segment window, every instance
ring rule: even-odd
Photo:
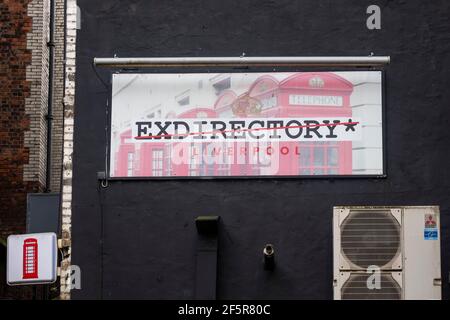
[[[190,104],[190,98],[191,97],[187,96],[183,98],[179,100],[178,99],[178,104],[181,106],[185,106]]]
[[[133,176],[133,172],[134,158],[134,154],[135,153],[129,152],[127,156],[127,176]]]
[[[199,159],[202,153],[202,144],[200,144],[192,143],[190,148],[189,169],[189,176],[199,176],[200,174],[200,163],[201,159]]]
[[[315,175],[338,174],[339,170],[339,145],[335,142],[302,142],[300,145],[300,154],[299,161],[300,163],[299,174],[303,175],[307,175],[311,174]]]
[[[217,165],[217,175],[220,176],[230,176],[231,174],[231,164],[228,163],[227,155],[228,143],[226,142],[222,142],[221,145],[219,152],[221,158]]]
[[[313,148],[313,159],[314,167],[322,167],[325,165],[325,161],[324,148],[320,145],[318,145]]]
[[[155,149],[153,150],[152,151],[152,176],[162,176],[163,174],[163,150],[159,149]]]
[[[165,168],[166,176],[171,176],[173,172],[172,163],[172,146],[173,145],[169,144],[166,146],[165,159],[165,164],[166,162]]]
[[[336,167],[338,164],[338,148],[335,146],[331,146],[327,148],[328,155],[327,156],[328,165],[334,167]]]
[[[207,164],[205,167],[205,176],[214,176],[215,172],[215,164],[213,163],[211,164]]]
[[[205,161],[203,162],[204,176],[214,176],[215,174],[216,163],[213,161]],[[210,145],[210,143],[202,143],[203,150],[209,150],[208,148]],[[209,155],[211,154],[210,152]]]
[[[231,88],[231,78],[229,77],[227,78],[226,78],[213,84],[213,86],[215,89],[215,91],[216,95],[220,95],[224,90]]]
[[[192,143],[190,148],[189,169],[189,176],[213,176],[215,173],[216,165],[215,161],[211,161],[211,163],[208,163],[201,158],[203,158],[203,154],[208,148],[209,143]]]
[[[179,106],[186,106],[190,104],[190,89],[189,89],[180,93],[175,96],[175,100]]]

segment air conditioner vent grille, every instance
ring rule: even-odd
[[[365,269],[369,266],[374,265],[382,268],[390,263],[397,255],[400,251],[400,243],[401,239],[400,226],[396,219],[392,215],[389,210],[378,210],[376,211],[351,211],[342,224],[341,229],[341,243],[342,251],[346,259],[354,266]]]
[[[385,273],[380,274],[380,289],[374,288],[370,290],[367,284],[367,279],[372,274],[364,274],[352,273],[349,278],[341,288],[341,295],[343,300],[364,300],[368,299],[385,300],[401,300],[401,289],[397,282],[394,279],[391,274]]]

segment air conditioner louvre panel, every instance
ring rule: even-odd
[[[389,266],[400,251],[401,243],[401,237],[400,226],[396,219],[392,215],[389,210],[374,210],[370,211],[358,210],[352,210],[342,224],[341,229],[341,243],[343,255],[354,268],[359,269],[364,269],[371,265],[375,265],[381,268]]]
[[[400,300],[401,298],[401,288],[394,279],[391,274],[387,273],[381,274],[380,279],[380,289],[369,289],[367,285],[367,280],[370,275],[371,274],[351,273],[349,278],[346,282],[342,287],[341,292],[342,299],[374,299],[381,300],[379,299]]]

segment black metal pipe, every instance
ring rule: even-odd
[[[275,267],[274,247],[272,244],[266,244],[266,245],[263,250],[264,258],[264,269],[269,271],[273,271]]]
[[[49,41],[47,45],[49,49],[49,61],[48,70],[49,74],[48,87],[48,97],[47,106],[48,108],[46,117],[47,123],[47,140],[46,147],[47,151],[46,168],[46,175],[45,192],[50,192],[51,190],[50,183],[51,185],[51,168],[52,160],[51,162],[52,144],[52,134],[53,112],[53,102],[54,80],[54,49],[55,45],[54,42],[55,20],[55,0],[50,0],[50,13],[49,32],[50,36]]]

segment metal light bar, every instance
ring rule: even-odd
[[[352,56],[344,57],[340,56],[304,57],[243,57],[186,57],[152,58],[94,58],[94,65],[104,67],[113,67],[132,68],[139,67],[143,68],[166,67],[204,67],[227,66],[325,66],[379,66],[387,64],[391,61],[389,56]]]

